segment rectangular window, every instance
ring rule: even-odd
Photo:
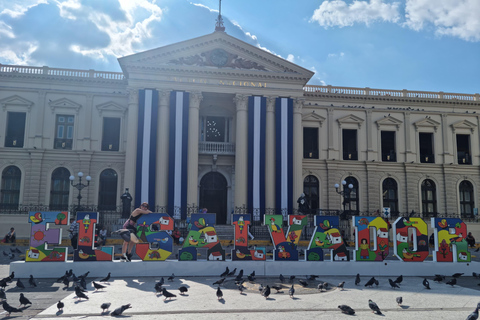
[[[103,120],[103,132],[101,150],[104,151],[119,151],[120,129],[121,118],[116,118],[104,117]]]
[[[56,120],[55,126],[55,130],[56,134],[54,142],[54,149],[66,149],[71,150],[73,144],[74,122],[74,115],[57,115]]]
[[[382,131],[381,134],[381,143],[382,161],[389,162],[397,162],[396,158],[395,139],[395,131]]]
[[[7,126],[5,140],[5,147],[12,147],[23,148],[24,144],[25,127],[26,117],[26,113],[22,112],[7,112]]]
[[[420,158],[420,162],[423,163],[433,163],[435,162],[433,146],[433,133],[419,133]]]
[[[303,140],[304,158],[307,159],[317,159],[319,158],[318,137],[318,128],[309,128],[307,127],[303,129]]]
[[[343,129],[342,134],[343,132],[343,160],[358,160],[357,147],[357,130],[347,129]]]
[[[471,154],[470,149],[470,135],[461,134],[457,134],[456,136],[457,148],[457,156],[458,164],[463,164],[461,165],[468,164],[466,165],[472,164]]]

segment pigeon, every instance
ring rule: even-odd
[[[321,293],[323,291],[324,287],[323,283],[319,283],[317,286],[317,288]]]
[[[81,278],[79,282],[79,286],[86,290],[87,288],[86,282],[85,278]]]
[[[10,282],[15,278],[14,273],[14,271],[12,271],[10,275],[7,277],[9,279],[6,281]]]
[[[72,277],[73,273],[73,271],[74,270],[70,269],[67,271],[66,272],[67,277]]]
[[[20,293],[20,295],[19,299],[20,303],[19,307],[23,305],[26,307],[27,304],[32,304],[30,300],[29,299],[25,297],[23,293]]]
[[[329,285],[328,282],[324,282],[323,284],[323,288],[326,290],[327,290]]]
[[[446,282],[446,284],[451,285],[453,287],[457,282],[456,278],[451,279],[450,281]]]
[[[295,278],[295,276],[293,275],[289,277],[290,283],[293,283],[293,281]]]
[[[34,275],[30,275],[29,282],[30,286],[33,287],[37,287],[37,285],[35,280],[33,276]]]
[[[456,273],[452,275],[453,278],[457,278],[461,277],[464,273]]]
[[[240,277],[240,278],[243,277],[244,272],[242,268],[239,272],[239,273],[237,277],[237,278]]]
[[[7,281],[5,279],[1,279],[0,282],[0,287],[4,289],[6,288],[7,285],[8,287]]]
[[[263,285],[261,284],[260,283],[259,289],[258,289],[260,293],[265,289]]]
[[[21,254],[22,254],[22,251],[17,248],[15,248],[15,252]]]
[[[251,274],[247,276],[247,278],[249,281],[250,282],[254,283],[252,282],[254,282],[256,278],[252,275]]]
[[[15,258],[15,254],[11,253],[8,255],[11,261],[12,260]]]
[[[304,287],[307,287],[308,285],[308,283],[306,281],[299,279],[299,283]]]
[[[217,296],[217,300],[219,300],[223,298],[223,293],[221,289],[219,288],[221,287],[217,287],[216,296]]]
[[[270,286],[269,288],[268,284],[262,292],[261,293],[263,297],[264,295],[265,299],[269,299],[268,298],[271,292]]]
[[[308,275],[310,276],[306,276],[307,280],[313,281],[317,280],[315,279],[318,278],[318,275]]]
[[[236,276],[235,281],[237,283],[242,281],[243,279],[242,275],[239,273],[240,274]]]
[[[173,274],[166,279],[170,281],[171,281],[172,283],[175,277],[174,273],[171,273]]]
[[[155,294],[162,293],[163,291],[162,284],[160,282],[156,282],[154,287],[155,291]]]
[[[60,311],[63,311],[64,305],[64,304],[62,301],[58,301],[57,305],[57,309]]]
[[[400,297],[398,297],[397,296],[396,301],[399,306],[402,305],[403,301],[403,299],[400,295]]]
[[[159,282],[160,286],[162,286],[163,285],[165,281],[163,277],[162,277]]]
[[[446,277],[443,275],[435,274],[435,276],[434,281],[436,282],[440,282],[444,280],[445,280]]]
[[[61,281],[62,283],[65,278],[68,278],[68,271],[66,271],[64,275],[57,279],[56,282],[60,283]]]
[[[394,289],[397,288],[401,288],[397,285],[398,284],[390,279],[388,279],[389,281],[390,286]]]
[[[131,308],[131,304],[126,304],[128,305],[123,305],[120,307],[115,309],[111,314],[111,316],[116,316],[120,315],[126,310],[130,308]]]
[[[372,287],[376,280],[373,276],[372,278],[367,281],[364,286],[367,287]]]
[[[102,313],[105,313],[107,310],[108,312],[108,310],[111,305],[111,303],[109,302],[107,303],[102,303],[100,307],[102,309]]]
[[[229,269],[227,265],[226,270],[219,276],[222,278],[227,276],[229,272]]]
[[[80,287],[76,286],[75,289],[75,293],[77,298],[80,299],[88,299],[86,300],[90,299],[85,294]]]
[[[8,252],[7,254],[4,250],[3,253],[3,255],[6,256],[8,256]]]
[[[349,315],[354,315],[355,313],[354,308],[353,310],[350,306],[346,305],[339,305],[338,307],[341,311],[343,313]]]
[[[472,272],[472,276],[476,278],[480,278],[480,274],[478,274],[474,272]]]
[[[179,287],[178,290],[180,291],[180,295],[184,295],[187,291],[188,293],[188,288],[185,286],[183,285]]]
[[[283,283],[285,279],[283,275],[281,274],[280,273],[279,278],[280,282]]]
[[[380,315],[382,314],[377,304],[370,299],[368,301],[369,307],[372,311],[372,312]]]
[[[374,282],[377,287],[378,287],[379,283],[380,282],[376,279],[374,279]]]
[[[106,286],[100,284],[93,281],[92,282],[92,283],[96,290],[94,291],[98,291],[98,290],[106,288]]]
[[[295,290],[294,285],[293,283],[291,287],[289,290],[289,297],[292,298],[294,297]]]
[[[254,277],[255,277],[255,271],[254,271],[250,274],[248,275]]]
[[[342,292],[344,289],[345,281],[341,281],[343,282],[339,283],[337,287],[341,289]]]
[[[431,289],[429,283],[429,282],[425,277],[422,283],[426,289]]]
[[[403,280],[403,275],[401,275],[398,277],[397,278],[394,282],[396,284],[400,284]]]
[[[99,281],[100,282],[108,282],[110,278],[111,274],[111,272],[109,272],[107,276]]]
[[[0,300],[6,300],[6,294],[4,290],[0,289]]]
[[[23,283],[20,279],[17,279],[16,286],[21,289],[25,289],[25,287]]]
[[[164,301],[168,299],[170,299],[174,297],[176,297],[176,295],[168,291],[164,288],[163,289],[162,293],[165,298]]]
[[[479,310],[478,305],[477,308],[465,319],[468,320],[477,320],[479,316]]]
[[[359,285],[360,283],[360,275],[357,273],[355,280],[355,285]],[[341,305],[344,306],[346,305]]]
[[[9,317],[12,312],[24,312],[21,309],[15,308],[11,306],[6,302],[8,301],[3,301],[2,304],[3,304],[3,308],[8,314]]]
[[[68,277],[65,277],[63,280],[63,284],[66,286],[62,289],[64,290],[68,289],[69,285],[69,281]]]
[[[271,288],[276,290],[276,293],[278,293],[284,288],[281,286],[272,285]]]
[[[88,277],[88,274],[91,272],[89,271],[87,272],[86,273],[79,276],[78,278],[84,278],[84,279]]]
[[[224,282],[226,278],[221,278],[223,279],[217,280],[217,281],[212,284],[214,285],[222,285]]]
[[[240,294],[243,294],[243,291],[247,289],[244,285],[243,287],[243,283],[245,282],[241,281],[243,282],[237,283],[237,289],[239,290]]]
[[[230,276],[235,276],[235,275],[237,268],[234,268],[234,269],[226,275]]]

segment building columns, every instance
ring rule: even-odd
[[[201,92],[191,92],[190,95],[189,114],[188,149],[188,169],[187,204],[197,206],[198,204],[198,157],[199,135],[199,114],[200,104],[203,99]]]
[[[158,118],[157,141],[157,152],[156,159],[157,157],[156,170],[156,188],[155,193],[157,205],[161,207],[167,207],[168,192],[167,188],[168,184],[169,148],[169,138],[165,138],[169,136],[169,101],[170,91],[157,89],[159,94],[159,107]]]
[[[297,98],[294,100],[293,117],[293,181],[293,193],[292,197],[293,207],[296,208],[297,206],[296,200],[303,192],[302,164],[303,156],[303,143],[299,143],[303,141],[302,118],[302,111],[305,99],[301,98]]]
[[[246,95],[237,94],[234,99],[236,106],[236,120],[235,163],[235,183],[234,206],[239,207],[246,206],[247,202],[247,178],[248,174],[247,169],[247,157],[248,153],[247,144],[248,116],[247,112],[248,98]]]
[[[275,107],[276,97],[267,97],[266,124],[265,161],[265,208],[275,208],[275,111]]]
[[[129,94],[128,101],[128,123],[126,127],[127,131],[127,139],[125,149],[126,154],[125,159],[124,187],[125,188],[129,188],[131,195],[135,200],[135,187],[136,165],[136,158],[137,154],[136,150],[137,140],[138,114],[138,89],[132,88],[128,90]]]

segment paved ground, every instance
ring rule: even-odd
[[[6,289],[8,304],[18,308],[20,291],[32,301],[33,305],[24,309],[22,314],[14,314],[9,318],[28,319],[32,318],[41,319],[83,318],[88,317],[96,319],[104,318],[111,319],[110,313],[101,314],[100,305],[105,302],[112,302],[110,312],[121,305],[131,303],[132,308],[125,311],[124,315],[138,320],[157,319],[223,319],[227,317],[234,319],[293,319],[345,319],[350,316],[339,313],[338,304],[347,304],[356,310],[355,318],[360,319],[371,319],[375,317],[368,307],[368,299],[372,299],[378,304],[387,319],[465,319],[475,308],[480,299],[480,280],[469,275],[464,275],[458,279],[458,284],[452,287],[443,283],[436,283],[430,278],[431,290],[426,290],[422,284],[422,278],[405,276],[400,289],[390,289],[387,278],[379,277],[379,287],[364,288],[367,277],[362,277],[360,286],[354,286],[354,278],[320,277],[315,281],[308,281],[308,288],[301,288],[297,278],[295,282],[296,294],[293,300],[287,295],[289,284],[284,284],[283,293],[272,293],[268,300],[259,295],[258,288],[260,284],[281,285],[277,277],[256,278],[255,283],[245,283],[247,290],[241,295],[237,289],[232,278],[228,278],[222,287],[224,295],[222,301],[216,298],[216,286],[211,285],[220,277],[193,277],[175,278],[173,282],[166,281],[165,288],[178,296],[174,299],[165,301],[163,296],[154,294],[154,283],[163,276],[159,267],[159,277],[149,277],[115,278],[115,271],[111,269],[112,279],[103,290],[95,292],[90,281],[99,279],[88,278],[88,300],[77,300],[72,288],[63,291],[64,284],[55,283],[55,279],[41,279],[36,288],[29,288],[27,279],[21,279],[26,286],[23,290],[16,288],[13,281]],[[8,263],[12,260],[0,253],[0,278],[6,277],[9,272]],[[325,292],[319,292],[315,288],[320,281],[328,282],[331,288]],[[186,285],[189,290],[185,296],[178,295],[179,285]],[[59,299],[65,303],[64,312],[58,312],[56,304]],[[345,290],[340,290],[335,286],[342,281],[346,281]],[[399,307],[394,300],[402,295],[404,303]],[[0,317],[6,317],[5,313],[0,312]],[[8,248],[3,245],[0,250]]]

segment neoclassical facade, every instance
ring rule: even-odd
[[[120,196],[128,187],[136,205],[143,201],[167,210],[174,218],[186,218],[188,207],[204,207],[217,214],[217,223],[230,223],[230,212],[243,207],[259,221],[266,211],[288,213],[297,209],[297,199],[304,191],[312,213],[318,209],[341,210],[351,214],[380,211],[389,208],[394,215],[413,211],[427,215],[444,214],[471,217],[476,213],[480,180],[479,94],[463,94],[307,85],[312,72],[235,38],[221,30],[208,35],[118,59],[122,73],[40,67],[0,65],[0,129],[0,165],[1,179],[0,210],[16,210],[21,205],[44,204],[52,210],[60,210],[76,203],[77,191],[70,186],[69,176],[82,172],[92,178],[89,187],[82,191],[82,203],[98,205],[99,210],[113,210],[121,204]]]

